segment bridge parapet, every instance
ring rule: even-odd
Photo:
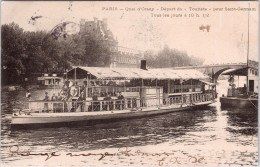
[[[194,69],[198,70],[211,77],[213,82],[216,82],[220,74],[225,71],[229,69],[237,69],[246,67],[250,67],[253,68],[258,69],[258,62],[250,60],[249,59],[248,63],[236,63],[218,64],[209,65],[195,66],[191,66],[179,67],[175,67],[175,69]]]
[[[242,68],[242,67],[246,67],[247,65],[247,63],[228,63],[226,64],[216,64],[210,65],[194,66],[189,66],[177,67],[174,68],[178,69],[189,69],[204,68],[218,67],[222,67],[224,68],[232,66]]]

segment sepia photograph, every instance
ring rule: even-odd
[[[1,1],[1,167],[23,166],[138,166],[258,166],[258,87],[259,1]]]

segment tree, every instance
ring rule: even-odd
[[[22,72],[24,72],[25,68],[22,62],[22,60],[24,56],[24,49],[25,51],[24,44],[24,38],[23,29],[18,26],[17,24],[13,23],[12,23],[8,25],[2,25],[1,34],[2,35],[1,52],[2,58],[1,56],[2,66],[1,70],[2,74],[2,83],[15,83],[19,82],[19,76],[20,76]]]
[[[84,40],[80,35],[76,34],[75,35],[71,35],[66,38],[63,38],[59,39],[59,54],[61,58],[61,61],[60,66],[64,69],[62,70],[70,69],[72,65],[86,65],[84,62],[85,48],[84,43],[85,45]]]
[[[87,36],[84,38],[85,42],[85,55],[83,61],[89,66],[109,66],[111,61],[111,57],[113,53],[111,50],[113,49],[109,42],[110,41],[103,40],[100,38],[95,38],[92,36]]]
[[[109,40],[100,34],[98,35],[77,34],[71,35],[67,35],[66,38],[61,37],[54,39],[50,33],[43,31],[38,31],[34,32],[26,31],[26,32],[15,23],[13,23],[6,25],[2,25],[2,45],[1,43],[2,51],[2,75],[7,77],[2,77],[2,81],[6,84],[19,83],[21,74],[31,75],[32,74],[51,73],[53,72],[58,73],[62,73],[69,69],[74,65],[91,66],[109,66],[113,47],[113,41]]]
[[[203,64],[203,59],[192,56],[188,56],[188,55],[186,52],[177,50],[178,49],[171,49],[167,46],[166,46],[156,54],[151,51],[146,51],[144,55],[144,57],[147,61],[147,65],[154,68],[176,67],[180,66],[199,65]]]

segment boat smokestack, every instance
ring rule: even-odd
[[[146,65],[146,60],[141,60],[141,69],[146,70],[147,70]]]

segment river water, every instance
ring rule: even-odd
[[[17,91],[15,92],[2,92],[1,117],[1,160],[2,166],[25,166],[29,165],[36,166],[47,166],[70,165],[79,166],[84,165],[93,166],[98,165],[117,166],[138,166],[142,165],[151,166],[190,166],[198,165],[211,166],[258,166],[258,116],[256,111],[244,110],[222,110],[218,101],[207,108],[182,112],[175,112],[168,114],[137,119],[126,120],[101,124],[72,127],[46,128],[42,128],[30,130],[23,130],[11,131],[10,126],[12,109],[23,105],[25,91]],[[46,161],[46,155],[37,155],[23,156],[16,153],[19,146],[19,152],[23,153],[30,152],[31,154],[56,152],[56,154],[60,156],[52,157]],[[98,155],[105,152],[112,153],[122,153],[115,156],[108,156],[99,161]],[[92,153],[92,156],[77,156],[73,157],[66,155],[69,153],[82,153],[80,154]],[[218,91],[220,95],[225,93],[225,84],[218,86]],[[173,155],[151,155],[155,153],[170,153]]]

